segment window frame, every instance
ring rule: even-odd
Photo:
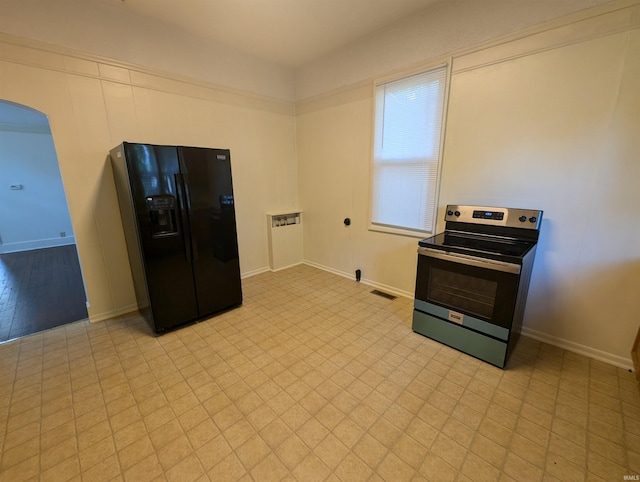
[[[368,210],[368,231],[399,235],[416,238],[423,238],[435,233],[437,225],[437,216],[439,205],[442,169],[444,160],[444,149],[446,134],[448,107],[450,93],[452,66],[452,60],[450,57],[436,62],[401,71],[394,74],[374,79],[372,86],[372,94],[371,113],[372,123],[369,166],[370,170]],[[392,226],[373,222],[373,213],[375,173],[376,120],[377,88],[382,85],[408,78],[440,68],[445,68],[444,94],[439,149],[435,179],[435,190],[434,209],[431,226],[424,230],[414,229],[407,227]]]

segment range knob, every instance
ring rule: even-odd
[[[459,217],[461,213],[459,212],[461,211],[455,211],[454,213],[456,217]]]
[[[537,217],[533,216],[529,218],[529,220],[531,223],[535,223],[537,221]]]
[[[450,216],[454,214],[452,210],[448,210],[447,212],[447,216],[448,215]]]
[[[522,215],[524,216],[520,216],[519,219],[521,222],[525,222],[527,220],[526,216]]]

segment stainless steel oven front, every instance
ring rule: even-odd
[[[418,253],[413,322],[413,330],[419,333],[497,366],[503,368],[519,337],[527,291],[535,253],[535,241],[526,242],[521,255],[513,256],[489,252],[486,247],[491,244],[505,244],[499,240],[492,241],[490,236],[482,238],[483,250],[469,249],[469,235],[458,244],[451,241],[460,233],[446,235],[447,246],[440,242],[446,237],[441,235],[421,242]]]

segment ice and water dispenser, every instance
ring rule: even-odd
[[[177,235],[178,231],[176,219],[176,197],[169,195],[146,196],[146,204],[150,219],[151,233],[153,238],[157,238]]]

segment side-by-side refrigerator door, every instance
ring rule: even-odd
[[[191,266],[191,252],[189,240],[185,235],[189,230],[189,222],[179,164],[178,151],[177,147],[124,143],[132,196],[137,221],[141,253],[155,332],[160,332],[198,317],[197,306]]]
[[[178,147],[180,155],[190,203],[189,217],[191,224],[193,271],[197,295],[199,315],[204,316],[240,304],[242,299],[234,201],[229,150],[188,147]]]

